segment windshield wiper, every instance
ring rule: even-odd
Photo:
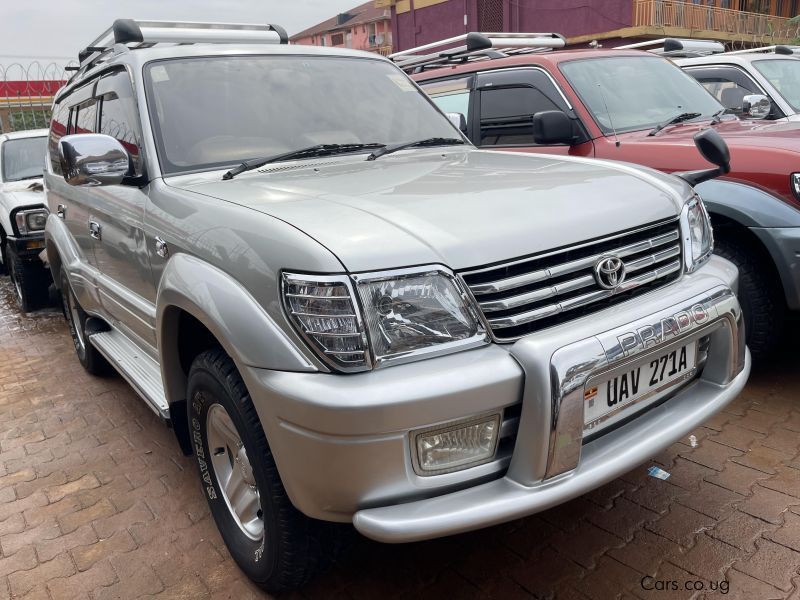
[[[366,160],[373,161],[382,156],[396,152],[407,148],[416,147],[427,147],[449,145],[462,145],[465,143],[462,139],[456,138],[432,137],[426,139],[410,142],[386,145],[374,151]]]
[[[382,148],[386,146],[384,144],[376,143],[352,143],[348,144],[319,144],[305,148],[284,153],[266,158],[260,158],[248,160],[233,168],[226,172],[223,176],[223,180],[229,180],[242,173],[272,163],[288,160],[332,155],[356,151],[365,149]]]
[[[721,118],[728,110],[728,108],[723,108],[719,110],[712,115],[711,125],[712,123],[712,125],[720,123],[722,119]]]
[[[702,116],[701,113],[693,112],[685,112],[675,116],[668,120],[656,126],[653,130],[649,132],[648,136],[655,136],[659,132],[668,126],[682,122]]]

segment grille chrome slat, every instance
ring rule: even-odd
[[[661,223],[535,257],[514,260],[504,264],[461,273],[463,279],[475,297],[497,341],[512,341],[536,330],[586,315],[677,279],[682,272],[682,249],[679,221]],[[601,288],[594,270],[599,261],[609,255],[623,260],[627,277],[619,286],[612,290]]]
[[[565,263],[548,268],[517,276],[471,286],[472,293],[477,296],[492,293],[500,293],[518,287],[534,284],[555,277],[567,274],[591,267],[599,260],[610,252],[603,252],[584,258]],[[612,253],[618,257],[623,258],[655,248],[679,239],[678,230],[616,249]]]

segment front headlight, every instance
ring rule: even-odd
[[[713,233],[710,219],[701,198],[695,194],[684,206],[681,217],[683,243],[686,267],[688,273],[695,271],[709,259],[713,251]]]
[[[42,208],[40,209],[31,209],[21,210],[15,213],[15,225],[19,235],[26,235],[32,233],[44,231],[48,213],[47,209]]]
[[[309,281],[309,276],[284,273],[284,304],[292,322],[323,360],[338,370],[356,371],[479,346],[489,342],[486,331],[467,297],[452,274],[442,268],[434,266],[383,273],[374,273],[352,276],[352,284],[343,276],[314,276],[314,281]],[[351,288],[358,295],[364,318],[358,304],[351,295]]]
[[[800,173],[792,173],[790,176],[790,186],[794,195],[797,200],[800,200]]]

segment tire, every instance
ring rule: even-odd
[[[244,573],[265,591],[275,594],[300,587],[326,566],[337,552],[337,525],[314,520],[300,513],[292,504],[284,488],[260,422],[244,384],[231,359],[219,347],[199,354],[192,364],[188,379],[188,421],[204,493],[218,528],[232,556]],[[229,497],[249,500],[240,502],[240,517],[231,508]],[[238,488],[234,483],[243,481],[250,485]],[[249,495],[235,492],[243,488]]]
[[[6,251],[6,243],[4,237],[0,236],[0,276],[8,274],[8,261]]]
[[[66,318],[78,359],[85,370],[92,375],[106,375],[111,371],[111,367],[105,358],[89,341],[86,329],[87,315],[80,305],[73,291],[65,272],[61,270],[61,291],[62,309]]]
[[[733,262],[739,268],[739,285],[738,296],[743,312],[747,344],[754,359],[762,360],[770,356],[780,344],[783,335],[787,312],[783,292],[772,265],[765,263],[755,248],[744,240],[734,237],[724,237],[715,241],[715,253]]]
[[[5,256],[8,260],[8,270],[14,289],[14,293],[19,309],[23,312],[29,312],[43,303],[47,295],[48,280],[43,265],[37,260],[24,260],[17,255],[13,249],[6,247]]]

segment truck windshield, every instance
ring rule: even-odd
[[[792,108],[796,111],[800,112],[800,60],[793,58],[781,59],[772,60],[757,60],[752,62],[753,66],[766,78]]]
[[[2,144],[2,173],[4,182],[9,182],[42,177],[45,156],[47,137],[42,136],[9,140]]]
[[[231,56],[176,59],[150,63],[145,69],[147,98],[162,167],[165,174],[230,167],[246,160],[277,155],[320,144],[394,144],[435,137],[451,138],[460,136],[451,124],[401,71],[385,61],[366,58],[293,56]],[[360,150],[368,154],[375,148]]]
[[[643,56],[632,56],[583,59],[561,63],[560,69],[580,97],[598,125],[605,134],[611,134],[614,129],[619,132],[650,129],[682,113],[699,113],[697,119],[709,118],[723,108],[698,82],[679,68],[663,58]]]

